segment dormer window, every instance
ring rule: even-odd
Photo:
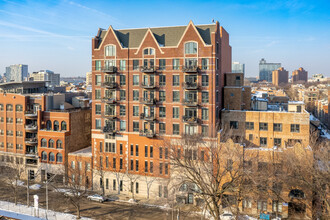
[[[152,48],[148,48],[144,49],[144,55],[154,55],[154,49]]]
[[[105,46],[105,56],[115,56],[116,54],[116,49],[115,45],[107,45],[109,46]]]
[[[197,54],[197,43],[195,42],[189,42],[185,43],[185,54]]]

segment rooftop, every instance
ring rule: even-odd
[[[84,148],[74,152],[69,153],[68,155],[81,156],[92,156],[92,150],[91,145],[90,147]]]

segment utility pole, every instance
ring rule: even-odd
[[[48,200],[48,184],[55,178],[57,174],[53,175],[52,177],[48,179],[47,176],[48,178],[47,172],[47,168],[46,170],[46,211],[48,211],[48,203],[49,205]]]
[[[27,207],[29,207],[29,182],[30,176],[30,172],[28,169],[27,174]]]

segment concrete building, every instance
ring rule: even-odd
[[[90,85],[92,85],[92,72],[87,72],[86,75],[86,87]]]
[[[288,71],[287,71],[282,67],[276,70],[272,71],[272,81],[273,85],[277,86],[282,85],[284,85],[288,83]]]
[[[28,65],[18,64],[14,64],[16,65],[11,65],[8,67],[6,67],[5,77],[7,82],[12,82],[10,81],[18,82],[27,80],[28,74]]]
[[[224,72],[231,72],[231,48],[229,44],[229,35],[218,22],[208,25],[195,25],[191,22],[186,26],[116,30],[110,26],[108,30],[100,29],[97,35],[93,40],[92,45],[93,104],[92,131],[92,151],[95,170],[102,168],[106,173],[104,179],[96,178],[92,179],[96,189],[103,183],[108,181],[111,185],[106,193],[112,192],[114,184],[125,191],[131,182],[125,177],[121,182],[116,181],[116,174],[128,173],[149,178],[158,178],[160,184],[152,186],[151,196],[157,196],[160,189],[165,190],[170,172],[169,149],[161,147],[165,139],[180,139],[182,134],[201,134],[216,141],[216,124],[219,117],[219,112],[223,105],[221,97],[224,83]],[[140,179],[132,190],[138,189],[139,195],[146,195],[146,183]]]
[[[272,82],[272,71],[276,70],[281,67],[281,63],[267,63],[265,59],[263,58],[262,58],[259,63],[259,80],[262,81],[264,80],[268,82]]]
[[[32,81],[45,81],[47,82],[47,86],[52,87],[59,86],[60,84],[60,74],[56,74],[52,71],[48,70],[41,70],[38,72],[34,72],[31,74],[30,75],[30,79],[32,79]]]
[[[299,83],[304,83],[308,81],[308,72],[306,71],[301,67],[299,69],[292,72],[292,83],[296,84]]]
[[[245,64],[242,64],[238,62],[232,62],[232,71],[230,72],[235,73],[243,73],[245,76]]]

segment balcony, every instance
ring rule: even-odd
[[[37,112],[31,111],[25,111],[25,117],[32,118],[37,118]]]
[[[26,159],[26,165],[31,166],[37,166],[38,164],[38,160],[36,159],[31,159],[33,158],[29,159]]]
[[[114,98],[111,98],[103,97],[102,100],[103,103],[110,104],[114,104],[118,101]]]
[[[38,139],[36,138],[25,138],[25,144],[28,145],[37,145],[38,143]]]
[[[28,131],[37,131],[38,127],[37,125],[29,124],[27,125],[25,125],[25,130]]]
[[[119,86],[118,85],[116,82],[105,82],[101,85],[104,87],[110,89],[115,89]]]
[[[183,116],[182,118],[184,123],[195,124],[197,124],[201,121],[197,118],[192,116]]]
[[[102,115],[103,118],[112,119],[116,119],[117,118],[115,113],[111,112],[104,112]]]
[[[141,72],[146,73],[154,73],[156,70],[157,69],[153,66],[147,67],[149,66],[141,66],[140,69]]]
[[[198,73],[199,71],[199,67],[194,65],[191,65],[187,66],[183,66],[183,69],[182,67],[183,72],[188,73]]]
[[[194,107],[198,106],[198,102],[196,98],[196,100],[192,99],[183,99],[183,104],[187,106]]]
[[[154,89],[158,86],[154,83],[149,83],[143,82],[140,84],[141,88],[148,89]]]
[[[140,130],[140,131],[139,135],[142,136],[150,138],[152,138],[156,136],[155,132],[151,130]]]
[[[194,82],[186,82],[182,83],[183,88],[187,90],[197,90],[199,87],[198,83]]]
[[[150,115],[151,114],[147,115],[145,113],[141,113],[140,116],[140,118],[141,120],[152,121],[156,120],[156,116],[154,114]]]
[[[153,105],[157,104],[157,100],[156,99],[146,98],[140,98],[140,103],[148,105]]]
[[[117,132],[114,127],[108,126],[104,126],[102,130],[103,132],[103,133],[115,135]]]
[[[117,67],[113,66],[106,66],[108,67],[103,67],[101,70],[102,72],[107,73],[116,73],[117,71]]]

